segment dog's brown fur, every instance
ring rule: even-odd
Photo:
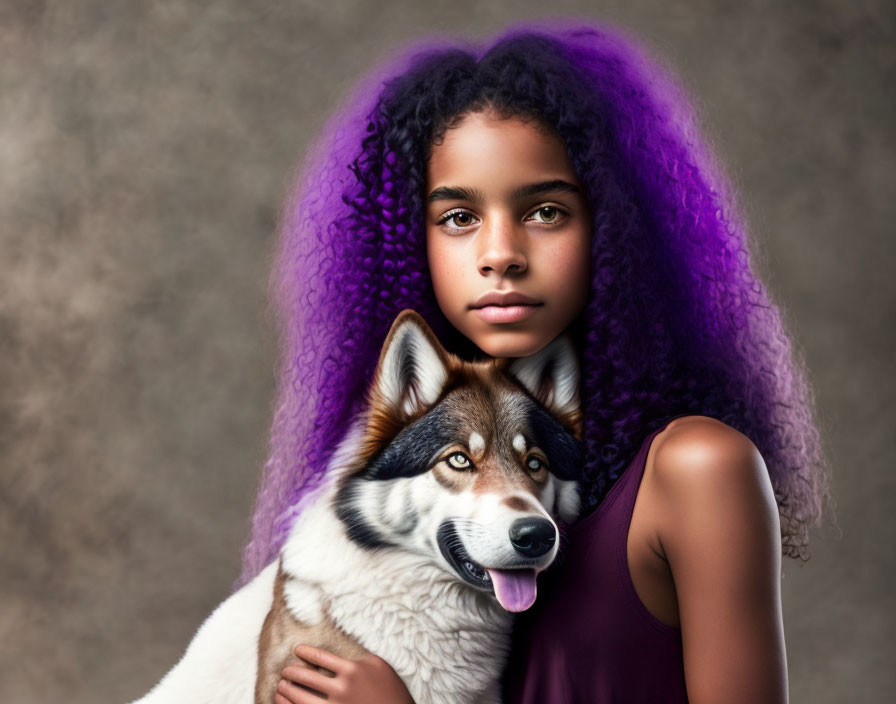
[[[298,665],[318,670],[330,675],[334,673],[297,658],[293,651],[294,646],[301,643],[312,644],[345,658],[357,659],[368,653],[363,647],[335,624],[328,614],[324,603],[324,617],[319,624],[308,625],[295,618],[288,608],[285,599],[285,586],[290,577],[283,571],[281,563],[275,580],[273,603],[263,625],[258,644],[258,669],[255,691],[255,704],[271,704],[282,670],[289,665]]]

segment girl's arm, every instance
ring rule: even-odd
[[[275,696],[275,704],[319,704],[324,700],[338,704],[414,704],[413,699],[401,679],[386,661],[371,653],[358,660],[345,659],[319,648],[299,644],[294,653],[301,659],[323,667],[333,672],[335,676],[328,676],[316,670],[299,666],[289,666],[284,669]],[[324,694],[325,698],[297,685],[302,685]]]
[[[686,683],[690,704],[719,703],[786,703],[788,696],[786,661],[780,591],[781,545],[778,510],[765,463],[753,443],[739,432],[717,421],[700,418],[672,429],[655,454],[653,473],[660,500],[656,523],[657,537],[671,569],[677,595],[683,644]]]

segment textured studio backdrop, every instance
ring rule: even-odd
[[[216,1],[1,0],[0,5],[0,582],[0,702],[121,702],[144,692],[176,661],[200,621],[228,594],[235,577],[267,441],[273,391],[274,335],[266,313],[266,278],[279,208],[296,164],[327,115],[363,71],[422,33],[487,37],[514,20],[546,17],[542,2],[487,4],[464,0],[421,2]],[[550,13],[615,22],[643,39],[680,74],[698,102],[704,127],[739,192],[756,244],[757,261],[808,362],[831,463],[839,524],[816,534],[808,564],[785,560],[783,590],[792,702],[818,704],[892,701],[896,695],[894,501],[896,438],[894,371],[896,236],[894,144],[896,60],[896,5],[888,1],[554,0]]]

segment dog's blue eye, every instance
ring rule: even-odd
[[[448,456],[446,461],[452,468],[462,470],[472,468],[472,464],[469,458],[461,452],[455,452]]]
[[[534,472],[539,470],[545,465],[539,458],[535,456],[531,456],[526,463],[528,469]]]

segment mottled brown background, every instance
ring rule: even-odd
[[[0,702],[120,702],[144,692],[176,661],[200,621],[226,596],[235,577],[265,447],[273,385],[273,333],[265,317],[265,281],[276,216],[291,169],[331,108],[363,70],[401,43],[433,30],[485,36],[516,18],[542,18],[545,3],[407,2],[204,2],[4,1],[0,4],[0,570]],[[840,525],[818,535],[810,563],[785,562],[785,620],[793,702],[807,703],[894,701],[894,438],[893,384],[894,298],[894,3],[754,0],[677,3],[664,0],[585,2],[554,0],[547,10],[619,22],[644,38],[679,72],[698,98],[704,124],[742,195],[764,272],[807,358],[829,447]]]

